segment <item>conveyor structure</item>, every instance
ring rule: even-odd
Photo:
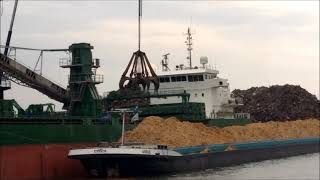
[[[13,78],[21,82],[34,89],[35,89],[51,98],[62,103],[67,104],[69,103],[69,95],[67,90],[63,87],[53,82],[41,75],[35,72],[29,68],[18,62],[8,57],[3,54],[0,54],[0,71],[4,72],[11,78]]]

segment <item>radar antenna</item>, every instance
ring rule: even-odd
[[[161,62],[162,67],[162,71],[170,71],[170,68],[168,66],[169,62],[168,64],[168,55],[170,55],[170,53],[168,53],[162,56],[164,57],[163,60]]]

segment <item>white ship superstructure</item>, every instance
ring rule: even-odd
[[[157,73],[160,80],[160,86],[159,91],[163,92],[168,91],[180,91],[184,90],[190,94],[189,102],[201,102],[205,104],[206,117],[211,119],[218,118],[234,118],[233,114],[233,109],[236,104],[235,99],[230,96],[229,84],[227,79],[223,79],[218,77],[219,71],[210,68],[204,67],[205,68],[189,69],[181,69],[173,71],[163,71]],[[169,97],[165,98],[151,98],[151,104],[162,104],[179,103],[182,101],[180,97]]]
[[[174,70],[170,70],[168,66],[168,54],[164,55],[164,58],[161,63],[162,65],[162,71],[156,73],[160,80],[160,85],[159,92],[185,91],[190,94],[189,102],[199,102],[205,104],[206,118],[210,119],[223,118],[235,118],[233,109],[237,104],[234,98],[231,97],[229,85],[228,80],[218,77],[219,71],[208,66],[208,57],[201,57],[200,59],[201,67],[194,66],[193,68],[191,61],[192,42],[192,38],[190,28],[188,28],[187,37],[187,41],[186,41],[188,53],[189,67],[184,67],[184,65],[177,65]],[[181,97],[168,97],[164,98],[151,98],[151,104],[160,104],[181,103]]]

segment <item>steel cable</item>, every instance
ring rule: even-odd
[[[0,0],[0,43],[1,45],[2,37],[1,39],[2,31],[2,27],[1,29],[2,25],[2,21],[3,9],[3,0]],[[0,54],[1,52],[1,47],[0,49]]]

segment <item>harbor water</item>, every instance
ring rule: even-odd
[[[163,180],[161,179],[170,180],[320,180],[320,175],[319,171],[320,167],[319,163],[320,161],[320,153],[313,153],[315,154],[310,154],[279,159],[270,160],[245,164],[237,166],[220,168],[211,169],[197,172],[180,174],[167,176],[155,177],[124,178],[110,178],[113,180],[128,180],[126,179],[135,180],[146,180],[150,179],[155,180]],[[106,180],[104,179],[93,179],[96,180]],[[83,180],[91,180],[89,179],[80,179]]]
[[[291,157],[281,159],[277,159],[245,164],[237,166],[220,168],[211,169],[197,172],[181,174],[167,176],[155,177],[126,178],[107,178],[113,180],[164,180],[229,180],[320,180],[320,175],[319,171],[320,167],[319,163],[320,159],[320,153],[311,154]],[[71,179],[74,180],[107,180],[105,179],[98,179],[85,178],[81,179]]]
[[[263,161],[261,162],[250,163],[242,165],[231,167],[212,169],[194,173],[177,175],[166,177],[166,179],[175,180],[179,180],[181,179],[186,180],[193,179],[216,180],[267,180],[271,179],[292,180],[319,180],[320,176],[319,171],[320,167],[319,165],[320,153],[314,153],[316,154],[311,154],[280,159]]]
[[[319,165],[320,153],[314,153],[316,154],[311,154],[292,157],[280,159],[270,160],[259,162],[245,164],[237,166],[221,168],[212,169],[198,172],[166,176],[158,177],[124,178],[127,179],[135,179],[148,180],[146,179],[160,180],[164,179],[171,180],[236,180],[268,180],[272,179],[279,180],[319,180],[320,176],[319,171],[320,167]],[[96,180],[103,180],[101,179],[93,179]],[[82,179],[85,180],[90,180],[88,179]]]

